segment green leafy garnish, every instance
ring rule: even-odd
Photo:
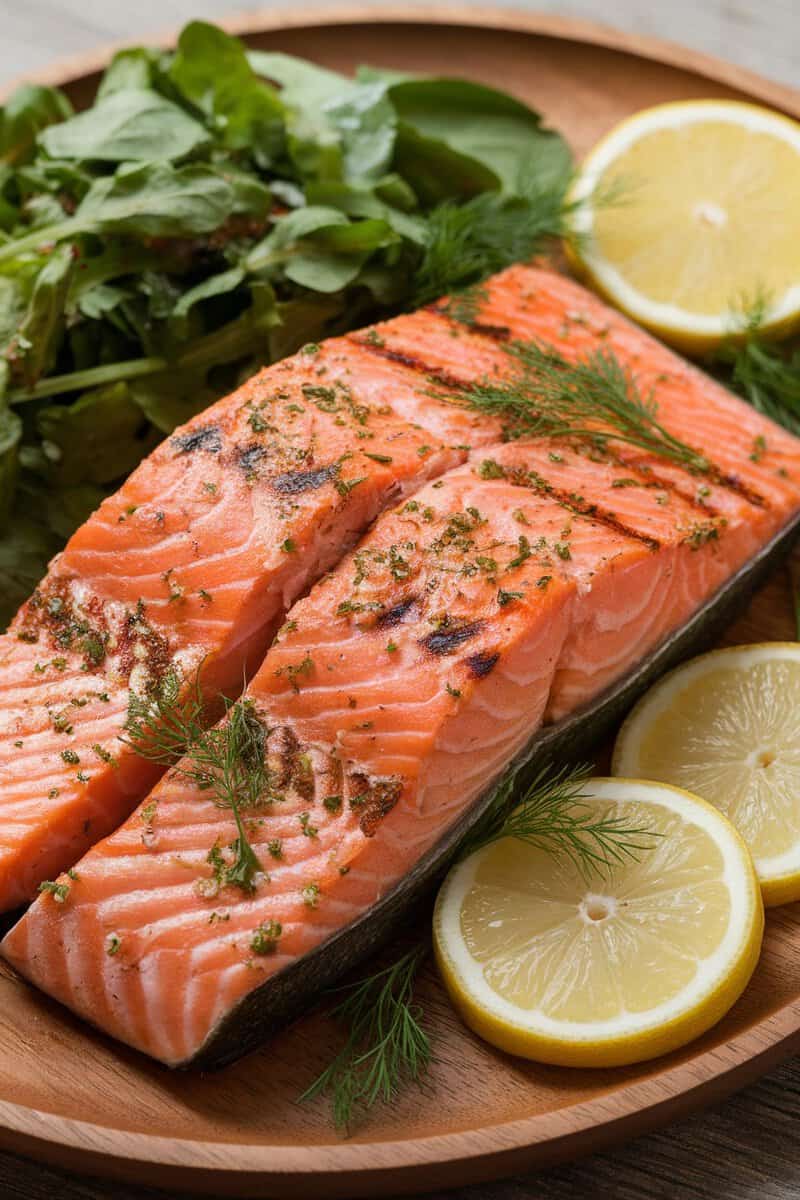
[[[77,115],[57,89],[24,86],[0,110],[0,566],[0,625],[13,611],[73,527],[61,517],[56,530],[47,513],[74,510],[60,501],[63,488],[92,486],[104,493],[118,484],[159,439],[263,365],[312,342],[478,282],[499,268],[536,252],[545,238],[558,235],[570,157],[564,142],[526,105],[494,89],[462,80],[417,78],[362,67],[354,80],[287,55],[246,51],[242,43],[212,25],[194,21],[182,31],[175,52],[137,47],[117,53],[101,80],[93,105]],[[31,507],[33,492],[49,500]]]
[[[754,408],[796,435],[800,435],[800,348],[790,349],[765,340],[759,332],[758,318],[747,327],[742,343],[726,342],[716,351],[711,367],[723,365],[730,386],[752,404]]]
[[[405,1081],[419,1081],[431,1062],[430,1040],[421,1022],[421,1010],[413,1001],[413,983],[429,949],[427,942],[413,947],[388,966],[340,990],[342,997],[331,1011],[331,1016],[348,1030],[345,1044],[328,1066],[303,1094],[300,1100],[309,1100],[320,1095],[331,1094],[334,1122],[340,1130],[348,1130],[356,1113],[370,1108],[379,1100],[389,1104]]]
[[[238,886],[244,892],[254,891],[256,876],[263,868],[249,841],[242,817],[242,809],[253,809],[263,802],[270,778],[265,757],[266,731],[249,700],[225,701],[225,718],[211,729],[204,728],[203,715],[205,710],[198,678],[188,690],[177,672],[169,671],[150,695],[138,696],[131,692],[123,741],[148,760],[167,765],[198,789],[210,792],[219,807],[232,809],[238,835],[231,844],[232,862],[226,861],[216,843],[209,853],[217,884]]]
[[[388,964],[331,993],[342,996],[329,1013],[346,1031],[346,1040],[337,1055],[301,1097],[304,1101],[323,1094],[331,1096],[334,1123],[341,1131],[349,1131],[356,1117],[368,1111],[377,1101],[390,1102],[406,1082],[419,1082],[433,1059],[421,1005],[413,1000],[414,981],[431,948],[427,936]],[[486,815],[460,845],[455,855],[460,858],[504,837],[522,840],[573,862],[585,878],[607,875],[614,865],[650,849],[656,835],[644,827],[629,827],[622,819],[598,814],[583,799],[583,788],[591,772],[587,766],[557,769],[542,768],[520,792],[518,770],[510,771],[496,789]]]
[[[633,375],[610,350],[603,348],[576,362],[569,362],[555,347],[534,342],[516,342],[507,347],[517,369],[508,381],[485,380],[464,390],[465,401],[474,409],[501,418],[508,437],[537,436],[582,441],[603,452],[610,442],[622,442],[671,461],[697,474],[711,471],[712,465],[707,458],[669,432],[658,420],[655,397],[642,395]]]

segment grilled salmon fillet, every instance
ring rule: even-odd
[[[388,502],[464,458],[469,444],[496,438],[491,422],[477,429],[475,415],[429,397],[427,382],[403,366],[365,355],[358,345],[334,341],[266,370],[173,435],[152,454],[74,536],[0,641],[0,911],[32,898],[40,881],[72,864],[84,850],[119,824],[155,781],[160,771],[121,742],[131,692],[147,692],[172,666],[193,680],[199,668],[203,692],[240,692],[245,676],[257,666],[291,602],[338,559]],[[414,319],[405,317],[403,339],[414,340]]]
[[[230,459],[248,421],[247,447],[261,446],[251,421],[255,401],[234,403],[238,433],[221,432],[227,450],[183,455],[180,439],[217,427],[219,404],[160,451],[99,514],[105,542],[95,590],[124,611],[126,582],[145,592],[142,622],[165,640],[154,675],[227,679],[258,652],[248,638],[258,610],[262,647],[287,607],[289,615],[245,693],[247,709],[261,730],[267,781],[259,798],[240,813],[261,869],[245,888],[229,880],[239,832],[234,813],[189,781],[186,762],[170,770],[117,832],[98,842],[125,805],[107,803],[82,841],[97,843],[66,876],[35,902],[3,941],[3,954],[29,978],[99,1027],[170,1065],[224,1061],[250,1048],[256,1035],[243,1018],[234,1049],[216,1050],[237,1014],[276,987],[282,973],[386,896],[469,808],[540,725],[585,705],[681,623],[800,509],[800,443],[570,282],[544,269],[517,266],[488,282],[465,325],[453,305],[439,305],[334,341],[282,367],[282,418],[299,406],[298,421],[330,419],[300,474],[339,466],[320,488],[288,490],[301,509],[290,529],[281,522],[273,467],[262,477],[255,455],[246,486],[231,467],[240,510],[223,515],[190,566],[177,563],[169,577],[182,596],[171,601],[160,550],[179,552],[184,541],[137,538],[129,506],[159,504],[142,471],[173,463],[175,486],[185,497]],[[656,399],[660,424],[711,460],[705,475],[621,443],[603,452],[552,439],[503,441],[502,423],[467,406],[463,386],[509,372],[508,342],[518,339],[553,345],[570,359],[607,346]],[[269,560],[282,566],[259,574],[247,619],[231,616],[223,635],[247,651],[211,651],[212,608],[192,599],[209,571],[240,578],[226,549],[234,532],[257,528],[250,509],[264,504],[264,526],[294,543]],[[124,802],[143,792],[149,766],[116,739],[124,722],[131,672],[122,667],[106,746],[116,759],[102,778],[117,778],[137,765]],[[55,635],[36,596],[8,635],[17,654],[32,654],[42,643],[17,639],[28,627],[49,645]],[[54,568],[54,578],[90,576],[95,533],[87,525]],[[77,709],[70,745],[89,744],[93,706]],[[29,780],[54,736],[50,719],[38,750],[27,751]],[[73,659],[72,677],[96,684],[84,656]],[[352,550],[347,545],[380,508],[384,511]],[[334,569],[290,608],[291,601],[335,561]]]

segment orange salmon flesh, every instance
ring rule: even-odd
[[[38,896],[1,944],[4,955],[23,975],[104,1031],[170,1065],[191,1064],[246,997],[362,915],[392,890],[500,775],[537,729],[590,704],[681,625],[800,510],[800,442],[566,278],[540,267],[515,266],[487,282],[467,323],[446,302],[310,348],[262,373],[171,435],[74,536],[0,642],[0,904],[6,909],[32,899],[43,879],[56,884]],[[601,452],[566,438],[504,439],[502,421],[466,404],[466,386],[510,377],[514,341],[545,343],[572,361],[605,347],[631,373],[643,395],[654,395],[660,425],[713,463],[708,477],[619,441]],[[167,769],[140,756],[125,734],[131,696],[152,696],[167,676],[207,697],[244,692],[264,737],[265,792],[239,812],[260,868],[247,888],[227,880],[239,834],[233,810],[187,780],[187,763]]]

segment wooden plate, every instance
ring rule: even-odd
[[[378,1110],[346,1141],[334,1134],[325,1102],[301,1106],[296,1100],[337,1046],[337,1033],[318,1015],[303,1020],[259,1054],[214,1077],[173,1074],[95,1034],[0,966],[0,1148],[83,1172],[220,1195],[352,1197],[427,1190],[486,1178],[578,1155],[667,1121],[750,1081],[800,1047],[800,904],[770,914],[761,966],[745,996],[722,1023],[693,1046],[647,1066],[595,1073],[543,1067],[506,1057],[471,1037],[453,1014],[431,972],[422,983],[435,1034],[436,1061],[424,1092],[407,1090],[390,1109]],[[301,54],[345,71],[362,62],[429,72],[459,73],[508,89],[534,104],[582,152],[619,119],[645,105],[678,98],[717,96],[757,99],[800,117],[800,94],[678,47],[618,34],[585,23],[516,13],[437,9],[330,12],[233,20],[227,25],[259,46]],[[782,573],[760,594],[746,617],[731,631],[730,642],[794,637],[786,578]],[[76,102],[89,98],[108,51],[42,72],[38,79],[65,84]]]

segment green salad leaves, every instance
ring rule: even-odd
[[[51,88],[23,86],[0,112],[0,627],[10,617],[68,534],[165,434],[265,363],[293,352],[302,344],[434,298],[445,291],[474,283],[561,233],[570,157],[564,142],[528,106],[486,86],[457,79],[420,78],[364,67],[352,79],[284,54],[255,52],[212,25],[194,21],[183,30],[174,53],[139,47],[118,53],[103,76],[93,106],[76,114],[65,95]]]

